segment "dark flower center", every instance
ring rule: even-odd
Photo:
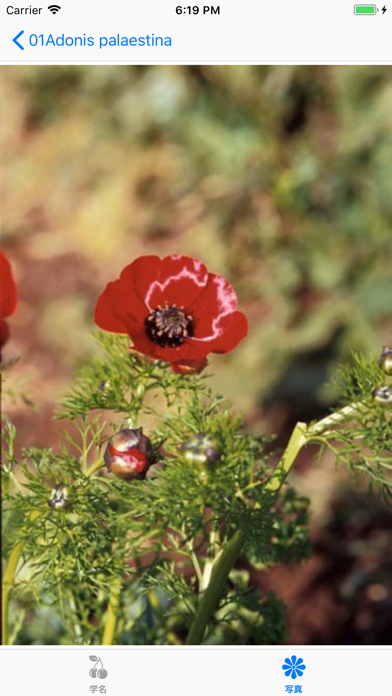
[[[183,307],[178,307],[174,304],[170,306],[166,303],[164,307],[158,306],[156,309],[151,311],[145,321],[146,332],[150,340],[162,347],[176,347],[182,345],[187,337],[193,337],[193,317],[185,312]]]

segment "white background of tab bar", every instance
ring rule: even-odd
[[[272,648],[255,647],[199,648],[156,647],[110,648],[94,646],[78,648],[13,647],[0,649],[1,693],[8,696],[89,696],[91,684],[105,685],[107,696],[244,696],[284,696],[286,684],[301,684],[304,696],[344,696],[351,694],[358,696],[379,696],[392,693],[392,648],[315,647],[287,646]],[[285,657],[302,657],[306,665],[303,677],[295,680],[285,677],[282,667]],[[88,672],[94,664],[88,659],[91,654],[101,658],[108,673],[106,680],[91,679]]]

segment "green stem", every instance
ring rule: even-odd
[[[74,597],[71,591],[68,594],[68,600],[70,608],[72,613],[70,618],[72,623],[74,633],[77,641],[82,643],[82,630],[79,622],[77,616],[77,609]],[[61,587],[61,585],[58,586]]]
[[[197,645],[202,642],[206,629],[211,617],[214,613],[226,581],[242,550],[246,540],[244,530],[238,529],[216,557],[208,586],[203,593],[186,641],[186,645]],[[282,458],[277,466],[273,475],[265,488],[275,498],[297,457],[299,452],[307,442],[306,431],[306,425],[299,422],[293,432]]]
[[[306,424],[298,422],[291,436],[288,444],[282,457],[275,470],[273,475],[266,485],[264,490],[276,496],[284,482],[296,459],[301,449],[308,441]]]
[[[91,477],[95,472],[104,466],[104,462],[101,458],[97,460],[86,470],[85,474],[87,477]]]
[[[118,608],[120,603],[120,599],[122,584],[120,579],[114,586],[110,597],[106,616],[105,625],[102,642],[103,645],[112,645],[116,628]],[[137,428],[137,419],[143,404],[143,398],[146,391],[146,386],[148,379],[140,380],[137,393],[138,405],[134,412],[132,417],[129,415],[127,427],[132,428]],[[97,470],[100,466],[97,461],[91,468],[92,469]]]
[[[2,645],[9,645],[8,623],[9,603],[9,598],[13,584],[14,579],[16,572],[17,566],[22,549],[22,543],[18,543],[11,552],[4,574],[3,579],[2,604]]]
[[[199,584],[199,586],[202,582],[202,574],[199,563],[196,553],[192,549],[191,554],[191,558],[196,574]]]
[[[105,625],[102,641],[102,645],[112,645],[114,637],[116,627],[118,607],[119,607],[121,588],[121,581],[119,581],[114,585],[109,601],[108,608],[106,616]]]
[[[316,436],[329,431],[335,426],[346,420],[347,421],[358,415],[362,405],[361,401],[356,403],[353,403],[333,413],[319,421],[312,426],[308,426],[307,432],[308,440],[312,439],[312,436]]]
[[[187,645],[201,644],[208,622],[215,611],[223,588],[232,569],[238,558],[245,543],[245,533],[239,528],[225,546],[218,554],[213,563],[210,579],[207,586],[201,594],[201,599],[194,618],[186,641]],[[293,432],[284,453],[275,470],[273,475],[266,485],[264,490],[271,493],[273,503],[280,490],[299,453],[303,447],[314,439],[316,441],[321,434],[329,431],[341,422],[349,420],[359,412],[362,403],[354,403],[308,427],[305,423],[298,423]]]
[[[214,567],[209,584],[203,595],[187,638],[186,645],[199,645],[203,638],[208,623],[216,608],[217,603],[230,572],[236,562],[245,542],[245,536],[242,530],[238,529],[228,542],[219,557]]]
[[[2,645],[8,645],[9,643],[8,621],[9,609],[9,600],[12,588],[14,583],[19,559],[23,550],[23,542],[19,542],[14,548],[10,554],[3,576],[2,599]],[[99,459],[94,462],[86,472],[86,476],[89,477],[93,475],[96,471],[104,465],[103,459]],[[31,521],[34,521],[42,513],[35,511],[29,515]]]

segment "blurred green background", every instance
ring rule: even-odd
[[[353,349],[379,353],[380,346],[392,342],[392,68],[387,66],[63,66],[1,67],[0,82],[3,117],[0,122],[2,245],[12,261],[21,295],[17,314],[10,320],[12,339],[4,351],[4,358],[20,357],[17,365],[7,371],[5,407],[19,429],[20,444],[56,447],[58,425],[51,422],[55,402],[68,386],[76,370],[95,348],[92,336],[94,304],[105,283],[117,276],[122,267],[142,253],[183,253],[201,258],[212,272],[222,273],[234,284],[250,324],[250,335],[232,355],[212,357],[213,383],[243,411],[252,433],[277,432],[283,445],[295,421],[319,417],[335,404],[337,395],[325,386]],[[289,604],[289,643],[387,643],[384,617],[392,614],[391,571],[385,548],[392,543],[392,517],[333,471],[328,455],[316,465],[308,452],[292,479],[300,490],[312,498],[315,556],[300,567],[260,573],[253,579],[263,590],[272,589]]]

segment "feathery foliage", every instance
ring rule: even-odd
[[[9,589],[12,593],[10,617],[12,641],[23,640],[23,623],[17,620],[13,607],[51,607],[57,619],[57,643],[100,644],[112,606],[117,620],[109,642],[133,644],[181,644],[211,583],[228,542],[240,531],[243,537],[242,556],[258,567],[282,563],[298,563],[311,552],[308,528],[309,500],[297,494],[279,473],[278,456],[272,438],[250,436],[242,420],[222,397],[211,393],[205,376],[176,375],[163,363],[146,361],[130,353],[127,338],[98,333],[99,353],[83,368],[69,394],[63,400],[56,417],[73,421],[61,435],[58,450],[25,448],[19,461],[15,456],[15,427],[7,422],[4,434],[4,554],[9,559],[18,548],[18,563]],[[385,493],[391,488],[391,406],[375,402],[373,388],[383,386],[387,378],[375,360],[368,361],[357,354],[352,365],[341,370],[339,388],[344,409],[315,424],[304,425],[298,450],[310,442],[333,451],[337,464],[345,463],[357,478],[366,473],[372,486]],[[248,573],[230,568],[223,588],[217,592],[216,603],[205,637],[206,642],[270,644],[283,641],[285,634],[284,608],[276,596],[260,597],[252,590]],[[111,435],[123,428],[143,427],[155,450],[155,461],[144,480],[125,481],[112,476],[103,467],[103,452]],[[220,459],[214,465],[202,466],[185,461],[181,447],[192,435],[207,431],[219,445]],[[48,504],[53,488],[60,485],[67,487],[67,506],[55,510]],[[290,444],[280,463],[288,461]],[[272,479],[279,484],[271,488]]]

